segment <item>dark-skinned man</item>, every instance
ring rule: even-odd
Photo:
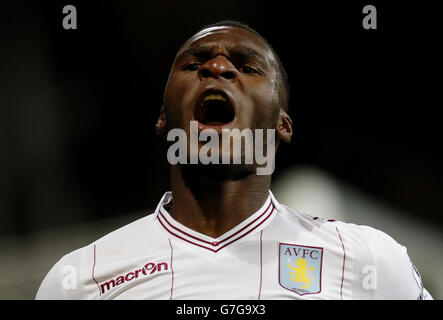
[[[182,136],[183,162],[171,163],[171,191],[164,194],[154,212],[97,240],[61,258],[45,278],[37,294],[37,299],[433,299],[423,287],[419,273],[410,261],[405,248],[384,233],[369,227],[322,219],[298,212],[278,202],[271,192],[271,174],[257,174],[260,166],[256,160],[247,163],[248,143],[269,156],[274,156],[281,143],[290,141],[293,133],[292,122],[288,114],[289,94],[286,73],[275,51],[263,37],[246,25],[235,21],[223,21],[203,28],[185,42],[176,55],[164,92],[164,101],[156,126],[157,133],[163,140],[173,131]],[[234,163],[233,147],[224,148],[220,140],[209,152],[219,160],[209,163],[200,161],[207,139],[193,140],[193,136],[205,133],[214,138],[235,131],[242,132],[249,130],[254,134],[262,130],[263,136],[273,133],[274,141],[252,136],[252,140],[243,139],[239,161]],[[234,138],[230,135],[227,141],[234,143]]]

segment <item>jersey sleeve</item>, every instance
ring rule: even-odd
[[[43,280],[37,292],[35,300],[72,300],[91,299],[96,298],[94,294],[97,290],[93,277],[93,269],[94,263],[93,250],[89,247],[85,247],[72,252],[61,258],[50,270]]]
[[[376,282],[375,299],[378,300],[432,300],[432,296],[427,292],[423,285],[420,273],[411,261],[407,253],[407,249],[398,243],[391,237],[383,232],[367,226],[360,226],[364,233],[372,252],[375,271]]]

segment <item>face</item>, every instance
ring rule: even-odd
[[[281,85],[279,81],[278,65],[273,53],[266,43],[256,35],[242,28],[221,26],[205,29],[192,37],[179,49],[173,64],[164,93],[164,108],[157,123],[157,132],[174,128],[180,128],[189,133],[190,121],[198,121],[199,131],[210,127],[220,133],[223,128],[231,129],[235,128],[241,130],[248,128],[254,129],[263,128],[276,129],[279,137],[285,139],[292,134],[291,128],[286,128],[285,136],[279,132],[283,122],[286,127],[290,126],[290,118],[283,110],[280,99]]]

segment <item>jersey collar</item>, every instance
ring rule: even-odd
[[[258,210],[236,226],[219,237],[213,238],[195,231],[185,226],[173,219],[164,207],[167,204],[172,200],[172,193],[169,191],[164,194],[155,211],[156,220],[165,231],[175,238],[195,246],[206,249],[215,253],[229,245],[249,235],[255,234],[264,228],[273,218],[279,209],[279,205],[270,190],[269,196],[259,210]]]

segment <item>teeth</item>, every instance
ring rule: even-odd
[[[215,100],[226,101],[225,97],[221,96],[223,95],[217,94],[211,94],[207,96],[206,96],[203,101],[204,102],[210,100]]]

